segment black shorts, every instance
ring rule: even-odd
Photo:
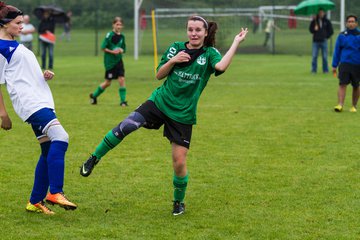
[[[355,87],[359,87],[360,77],[360,65],[356,65],[347,63],[341,63],[339,67],[339,72],[338,76],[340,81],[339,82],[340,85],[347,85],[351,83],[352,86]]]
[[[189,149],[190,145],[190,142],[192,134],[192,124],[183,124],[173,120],[160,111],[157,107],[153,101],[148,100],[137,108],[135,111],[139,113],[144,117],[146,122],[143,128],[154,129],[159,129],[164,124],[164,130],[163,134],[171,143],[173,142]]]
[[[105,79],[108,80],[117,79],[119,77],[123,77],[125,76],[125,72],[124,65],[122,59],[121,59],[118,64],[117,64],[111,69],[106,71],[105,74]]]

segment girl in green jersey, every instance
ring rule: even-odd
[[[119,85],[120,85],[119,89],[120,105],[124,107],[128,106],[126,99],[125,73],[124,64],[123,65],[122,54],[126,52],[125,36],[121,32],[123,25],[123,20],[119,17],[115,17],[113,21],[113,29],[110,33],[109,31],[102,43],[101,47],[104,52],[105,79],[105,81],[98,86],[93,93],[90,93],[90,104],[97,104],[97,98],[104,92],[106,88],[110,86],[113,79],[118,79]]]
[[[215,22],[209,22],[199,16],[191,16],[187,22],[187,42],[176,42],[171,45],[163,55],[157,70],[156,78],[160,80],[166,78],[163,84],[153,92],[150,98],[133,112],[117,126],[108,132],[91,156],[82,166],[80,174],[85,177],[89,176],[95,166],[104,155],[120,143],[127,135],[141,127],[152,129],[158,129],[164,124],[164,135],[170,142],[172,149],[172,155],[174,174],[173,179],[174,195],[173,215],[178,215],[184,213],[185,209],[184,199],[189,176],[186,165],[186,158],[190,145],[192,131],[192,127],[196,122],[196,109],[199,98],[210,77],[213,73],[217,76],[225,71],[228,67],[239,45],[246,37],[248,30],[242,28],[240,32],[235,35],[233,42],[223,58],[218,51],[214,48],[217,25]]]

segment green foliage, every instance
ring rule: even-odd
[[[134,0],[109,0],[103,1],[75,0],[77,1],[69,0],[7,0],[6,3],[17,6],[27,14],[31,14],[34,8],[40,5],[53,4],[60,6],[66,11],[71,9],[73,12],[73,26],[76,28],[94,28],[96,23],[101,28],[111,26],[111,20],[116,16],[122,16],[128,28],[133,28],[134,4]],[[150,14],[151,9],[158,8],[188,8],[192,9],[197,8],[256,8],[260,6],[286,5],[296,5],[301,1],[297,0],[254,0],[250,1],[246,0],[201,0],[197,1],[189,0],[184,0],[180,1],[174,0],[144,0],[142,4],[142,9],[146,10],[146,14]],[[360,10],[360,7],[356,0],[346,0],[346,14],[353,13],[357,14]],[[340,17],[339,13],[341,0],[332,1],[336,4],[336,8],[331,14],[332,19],[339,21]],[[194,14],[189,11],[189,15]],[[37,22],[34,18],[34,22],[37,23]]]
[[[67,154],[64,190],[68,197],[80,206],[77,210],[69,213],[58,207],[52,207],[57,214],[51,217],[25,212],[25,206],[31,191],[34,170],[40,150],[29,125],[22,123],[12,110],[8,97],[4,93],[9,113],[13,121],[13,129],[7,132],[0,130],[0,220],[2,228],[1,239],[253,239],[358,239],[360,195],[358,184],[360,166],[357,161],[359,140],[358,131],[359,113],[349,113],[351,93],[349,88],[344,113],[335,113],[332,108],[336,103],[337,80],[330,75],[320,74],[310,75],[310,56],[303,57],[280,55],[242,55],[243,45],[226,73],[216,78],[212,77],[200,100],[198,110],[198,124],[194,128],[191,148],[188,157],[190,177],[186,199],[187,211],[183,216],[175,217],[171,216],[172,184],[172,167],[170,146],[160,131],[141,129],[128,136],[121,144],[102,159],[90,177],[84,178],[79,175],[79,168],[107,132],[144,101],[161,82],[154,80],[152,57],[142,55],[137,62],[129,55],[125,56],[126,78],[130,108],[121,108],[118,104],[117,81],[99,98],[99,104],[95,106],[89,104],[88,95],[103,80],[102,56],[93,57],[93,43],[82,39],[90,39],[89,32],[74,30],[72,42],[58,42],[55,48],[55,78],[49,82],[55,99],[57,115],[70,136],[70,145]],[[78,48],[91,50],[84,52]]]

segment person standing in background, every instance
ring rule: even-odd
[[[352,99],[352,107],[350,108],[350,112],[357,112],[356,108],[360,93],[359,85],[360,79],[360,30],[356,27],[358,27],[358,20],[357,16],[353,15],[349,15],[346,19],[346,30],[340,33],[336,41],[332,64],[333,72],[335,76],[336,74],[337,67],[339,67],[339,72],[338,76],[339,80],[338,99],[338,105],[333,108],[337,112],[341,112],[343,108],[346,92],[347,85],[351,83],[353,88]]]
[[[65,37],[67,41],[70,41],[71,39],[71,35],[70,35],[72,24],[71,20],[72,16],[72,11],[68,11],[66,15],[66,22],[64,24],[64,30],[61,36],[61,40]]]
[[[270,18],[272,19],[268,19],[265,30],[264,29],[265,33],[265,40],[263,44],[264,47],[266,47],[271,36],[274,32],[275,28],[276,30],[280,30],[280,28],[279,27],[275,25],[274,19]]]
[[[297,25],[297,22],[295,14],[293,8],[292,10],[291,8],[289,17],[288,22],[288,28],[291,29],[296,29]]]
[[[20,43],[22,44],[30,50],[32,51],[32,48],[33,34],[35,31],[35,27],[30,23],[30,19],[29,15],[24,15],[23,18],[23,28],[20,35],[19,34]]]
[[[118,91],[120,99],[120,106],[124,107],[128,106],[126,99],[125,73],[122,57],[126,50],[125,37],[122,31],[123,26],[123,20],[119,17],[115,17],[113,21],[112,27],[113,27],[112,31],[107,33],[105,38],[102,43],[101,47],[104,52],[105,79],[105,81],[98,86],[93,93],[90,93],[90,103],[94,105],[97,104],[97,99],[111,84],[112,80],[117,79],[120,86]]]
[[[53,65],[54,59],[53,61],[54,55],[54,41],[49,41],[45,38],[43,38],[40,36],[44,34],[53,35],[55,32],[55,21],[53,17],[51,15],[51,11],[47,10],[45,10],[43,14],[43,17],[39,25],[38,32],[40,37],[39,37],[40,48],[41,52],[41,58],[42,62],[41,65],[42,69],[46,69],[46,60],[47,50],[48,52],[49,58],[48,69],[53,69]]]
[[[313,34],[312,53],[312,64],[311,73],[317,73],[317,60],[319,51],[321,48],[322,58],[322,67],[323,73],[329,73],[328,66],[327,56],[328,49],[328,45],[327,41],[333,34],[333,28],[331,22],[326,17],[326,15],[323,9],[320,9],[315,18],[311,22],[309,27],[309,31]]]

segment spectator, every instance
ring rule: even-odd
[[[67,41],[70,41],[71,39],[70,31],[71,31],[72,24],[71,20],[72,16],[72,11],[68,11],[66,15],[67,19],[66,17],[66,22],[64,24],[64,30],[61,36],[61,40],[65,37]]]
[[[295,17],[296,17],[293,9],[290,10],[290,15],[288,21],[288,28],[291,29],[296,29],[297,25],[297,22]]]
[[[320,9],[317,14],[315,18],[311,21],[309,28],[309,31],[313,34],[312,55],[312,67],[311,72],[316,74],[317,70],[317,60],[319,51],[321,48],[322,58],[322,67],[323,73],[327,73],[329,72],[328,67],[327,55],[328,47],[327,40],[332,36],[333,32],[333,28],[331,22],[326,17],[325,13],[323,9]]]
[[[276,30],[280,30],[280,28],[279,27],[275,25],[274,19],[270,18],[267,22],[267,23],[266,27],[264,31],[265,31],[265,40],[263,46],[266,47],[268,43],[268,41],[276,28]]]
[[[46,34],[52,36],[55,32],[55,21],[53,17],[51,15],[51,11],[47,10],[45,10],[43,14],[43,17],[39,25],[39,27],[38,32],[40,36],[39,39],[42,64],[41,62],[42,69],[46,69],[46,60],[47,50],[48,52],[49,58],[48,69],[53,69],[54,47],[55,39],[51,39],[51,40],[44,38],[41,37],[41,35]]]
[[[333,57],[332,65],[333,69],[333,73],[336,74],[337,66],[339,69],[338,78],[339,78],[338,101],[338,105],[333,108],[337,112],[341,112],[343,108],[347,85],[351,83],[353,88],[352,99],[352,107],[350,108],[350,112],[356,112],[357,103],[359,98],[360,64],[360,30],[356,27],[358,27],[358,20],[357,16],[353,15],[349,15],[346,19],[346,29],[344,32],[340,33],[336,41],[335,49]]]
[[[35,31],[35,27],[30,23],[30,19],[29,15],[24,15],[23,18],[23,29],[21,30],[21,34],[19,35],[20,41],[21,45],[22,44],[30,50],[32,51],[32,48],[33,34]]]
[[[251,19],[253,24],[253,33],[254,35],[257,31],[259,27],[260,21],[260,17],[257,15],[253,15]]]

